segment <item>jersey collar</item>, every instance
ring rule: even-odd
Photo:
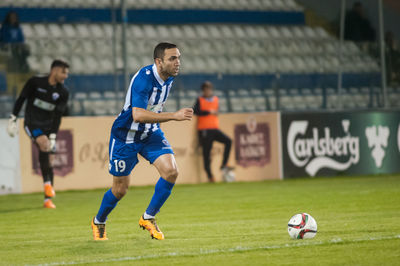
[[[156,79],[161,86],[163,86],[165,82],[164,81],[159,75],[157,69],[156,65],[154,64],[153,63],[152,70],[154,75]]]

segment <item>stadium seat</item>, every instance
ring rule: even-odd
[[[29,40],[30,39],[35,37],[35,30],[33,26],[33,24],[21,24],[22,29],[24,34],[25,39]]]
[[[84,38],[88,38],[92,37],[90,32],[89,29],[88,25],[84,24],[77,24],[76,27],[76,32],[77,36],[76,37]]]
[[[274,75],[306,75],[323,74],[336,74],[339,69],[346,73],[359,74],[379,71],[378,62],[358,47],[354,42],[345,41],[342,48],[343,58],[339,63],[338,54],[339,41],[322,28],[303,25],[256,25],[235,23],[203,24],[186,24],[177,25],[139,24],[128,24],[127,47],[129,72],[135,73],[139,68],[150,63],[149,57],[155,44],[160,40],[175,42],[181,47],[182,57],[181,74],[216,76],[229,79],[223,75],[243,75],[251,80],[251,75],[258,76],[263,75],[270,77]],[[115,31],[110,23],[43,23],[22,23],[27,43],[31,49],[31,54],[27,59],[32,70],[39,72],[48,69],[50,63],[55,57],[64,58],[71,64],[71,72],[75,74],[104,74],[109,75],[113,73],[113,58],[112,37]],[[127,0],[127,7],[131,9],[193,9],[238,10],[302,11],[302,7],[292,0],[136,0]],[[112,2],[108,0],[89,0],[85,1],[73,0],[3,0],[0,6],[10,2],[13,6],[32,6],[66,8],[109,8]],[[230,96],[235,98],[247,97],[255,103],[251,107],[238,103],[232,109],[246,111],[254,110],[262,111],[262,105],[272,109],[275,102],[275,96],[272,90],[263,91],[259,88],[250,89],[237,85],[247,92],[243,94],[240,90]],[[317,108],[322,105],[322,89],[316,90],[307,84],[311,88],[309,92],[302,91],[295,95],[289,94],[282,97],[296,97],[288,99],[283,98],[283,102],[294,108],[301,108],[305,102],[307,108]],[[369,104],[369,98],[362,97],[369,92],[354,92],[350,89],[352,95],[345,104],[362,105]],[[121,25],[116,26],[117,43],[117,68],[122,68]],[[198,90],[180,91],[178,97],[195,98],[198,94]],[[227,111],[230,99],[224,97]],[[103,99],[103,104],[110,106],[114,104]],[[250,80],[249,87],[257,87]],[[233,83],[231,90],[237,89]],[[337,95],[330,94],[331,99]],[[111,107],[106,110],[111,113]],[[82,103],[81,110],[85,109]]]
[[[230,97],[231,107],[233,112],[244,112],[245,109],[244,108],[243,102],[241,98],[237,97]]]
[[[281,109],[286,110],[293,110],[295,109],[295,105],[293,104],[293,100],[291,96],[280,96],[280,105]]]
[[[49,38],[47,37],[51,36],[48,32],[47,25],[43,24],[34,24],[33,28],[34,28],[35,35],[33,35],[37,38]]]
[[[195,102],[195,98],[189,97],[185,97],[180,99],[180,107],[178,108],[188,108],[193,107],[193,106]]]
[[[101,93],[99,92],[89,92],[89,99],[101,99],[102,97]]]
[[[88,97],[87,93],[83,92],[78,92],[74,93],[74,99],[81,100],[87,99]]]
[[[228,102],[225,96],[219,96],[219,111],[223,113],[229,112],[228,111]]]
[[[41,71],[41,67],[42,67],[41,63],[40,63],[38,58],[34,56],[31,56],[27,58],[27,61],[31,69],[37,73],[39,73]]]
[[[225,0],[223,1],[207,0],[131,0],[126,0],[127,9],[205,9],[228,10],[260,10],[283,11],[300,11],[303,9],[294,0],[265,0],[261,1],[255,0]],[[3,0],[0,6],[35,7],[75,8],[107,8],[111,7],[111,2],[108,0],[87,0],[85,1],[75,0]],[[119,1],[117,1],[115,5],[119,5]]]
[[[266,99],[264,96],[258,96],[253,98],[253,102],[256,109],[256,111],[263,111],[267,110],[267,106]]]
[[[164,111],[170,112],[174,112],[178,110],[177,102],[176,99],[174,99],[170,97],[169,97],[164,108]]]

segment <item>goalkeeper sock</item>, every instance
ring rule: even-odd
[[[110,212],[114,209],[117,204],[119,200],[119,199],[114,196],[111,189],[109,189],[104,195],[101,204],[100,208],[97,215],[96,216],[96,220],[100,222],[101,223],[105,223],[106,219]]]
[[[43,180],[44,183],[50,181],[51,183],[51,177],[52,169],[50,166],[49,154],[50,153],[46,152],[39,151],[39,160],[41,172],[42,172]]]
[[[51,167],[50,166],[49,171],[48,175],[49,173],[49,178],[52,186],[54,186],[54,176],[53,167]]]
[[[155,216],[168,198],[170,196],[174,183],[171,183],[160,177],[155,187],[155,191],[148,207],[146,210],[146,214],[151,216]]]

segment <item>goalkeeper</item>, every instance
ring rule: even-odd
[[[69,93],[63,84],[69,73],[69,66],[66,62],[59,60],[54,60],[51,65],[50,74],[46,76],[35,76],[29,79],[25,85],[21,93],[16,101],[8,123],[7,133],[13,138],[17,133],[17,117],[25,101],[27,101],[25,111],[24,127],[27,134],[34,142],[39,149],[39,161],[44,183],[44,191],[45,197],[43,206],[46,208],[56,208],[51,199],[56,195],[53,186],[53,169],[50,160],[50,153],[56,152],[56,135],[60,126],[61,118],[67,107]]]

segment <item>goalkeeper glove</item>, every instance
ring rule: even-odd
[[[50,144],[50,152],[55,153],[56,151],[56,135],[55,133],[51,133],[49,136]]]
[[[8,136],[15,137],[13,136],[17,135],[18,128],[17,127],[17,117],[15,115],[11,114],[8,122],[7,133],[10,135]]]

